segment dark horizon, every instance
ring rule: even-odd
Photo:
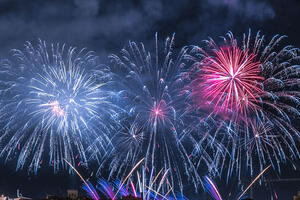
[[[3,194],[10,197],[16,197],[16,192],[18,188],[23,196],[38,199],[45,198],[46,195],[55,195],[61,197],[66,197],[67,189],[74,189],[78,190],[80,196],[87,196],[87,193],[82,189],[83,183],[75,173],[71,174],[66,170],[62,170],[55,175],[50,168],[39,170],[37,176],[33,174],[29,175],[26,170],[15,171],[14,166],[1,164],[0,177],[0,195]],[[271,194],[275,191],[280,199],[292,200],[293,195],[296,195],[299,190],[300,180],[291,182],[285,181],[279,182],[263,183],[257,182],[253,188],[253,196],[255,200],[269,198]],[[272,169],[265,173],[264,180],[294,179],[299,178],[299,168],[295,172],[290,165],[282,165],[282,174],[280,175]],[[238,182],[236,178],[233,179],[236,181],[230,182],[227,186],[226,181],[216,178],[215,181],[221,193],[224,194],[224,199],[225,197],[226,191],[231,191],[236,194],[240,192],[237,187]],[[92,174],[91,170],[81,167],[78,169],[85,179],[86,178],[95,186],[97,182],[97,178]],[[200,193],[195,193],[192,188],[187,188],[187,194],[184,195],[190,199],[200,198],[206,196],[200,188]],[[249,185],[250,181],[248,178],[243,181]]]

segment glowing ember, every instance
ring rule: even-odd
[[[50,105],[51,105],[52,112],[56,115],[59,116],[64,116],[65,114],[64,110],[61,108],[58,101],[54,101],[49,104]]]

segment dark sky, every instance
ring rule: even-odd
[[[154,43],[154,35],[157,31],[161,39],[176,32],[176,47],[192,44],[198,44],[209,36],[215,38],[224,34],[230,30],[237,36],[251,28],[253,33],[260,29],[269,38],[276,34],[283,34],[288,36],[287,42],[300,48],[300,0],[274,0],[270,1],[262,0],[157,0],[35,0],[0,0],[0,58],[7,57],[10,53],[10,49],[17,48],[22,48],[25,41],[36,42],[38,38],[51,42],[65,43],[72,46],[85,47],[96,52],[105,63],[108,54],[118,52],[129,40],[142,41],[148,46]],[[32,175],[28,176],[25,171],[15,172],[15,166],[0,163],[0,193],[11,194],[19,187],[26,196],[41,197],[48,193],[62,194],[67,187],[78,187],[81,181],[75,176],[70,176],[63,172],[55,176],[50,169],[42,169],[37,176]],[[295,182],[291,184],[282,183],[275,186],[280,198],[286,200],[292,199],[292,194],[296,194],[296,189],[300,190],[300,182]],[[299,172],[285,169],[282,177],[300,178]],[[257,199],[266,199],[265,192],[257,187]],[[270,178],[274,177],[275,173],[270,172]]]

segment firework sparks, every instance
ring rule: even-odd
[[[152,53],[146,51],[143,44],[139,46],[134,42],[129,42],[129,46],[121,51],[122,56],[111,55],[111,67],[116,75],[116,82],[118,82],[120,90],[119,93],[126,109],[128,116],[123,121],[126,125],[129,121],[130,126],[125,126],[125,130],[121,130],[119,136],[127,130],[138,130],[141,134],[135,134],[136,136],[143,135],[142,139],[135,145],[130,145],[134,139],[129,139],[131,134],[127,134],[128,138],[122,141],[115,134],[116,147],[116,151],[108,156],[111,167],[110,175],[122,178],[127,173],[125,169],[130,169],[140,158],[145,157],[145,163],[144,173],[150,173],[148,182],[150,183],[157,169],[165,168],[170,170],[168,175],[172,186],[176,181],[182,190],[182,182],[183,178],[181,176],[183,171],[191,177],[197,189],[200,179],[184,145],[192,146],[191,142],[183,145],[182,141],[185,137],[187,141],[194,142],[193,140],[188,139],[189,135],[183,137],[185,105],[185,98],[182,94],[182,89],[184,85],[182,79],[182,75],[185,65],[184,60],[186,51],[184,48],[179,52],[177,57],[173,56],[172,49],[175,37],[167,38],[162,51],[156,36],[156,41],[154,57]],[[134,127],[133,129],[126,127]]]
[[[205,176],[204,178],[205,182],[205,187],[206,189],[212,197],[216,200],[222,200],[222,198],[220,194],[216,185],[215,184],[209,177]]]
[[[266,164],[271,164],[273,168],[280,169],[279,163],[287,161],[287,157],[296,160],[300,158],[297,141],[300,136],[299,132],[293,125],[293,119],[300,116],[299,107],[300,98],[299,83],[299,49],[291,46],[280,47],[280,42],[285,36],[274,36],[269,43],[265,43],[265,37],[257,34],[253,41],[250,33],[244,36],[241,46],[230,31],[223,39],[224,43],[219,45],[212,39],[208,40],[206,48],[195,47],[191,50],[190,60],[195,62],[189,75],[191,82],[188,87],[192,103],[193,112],[200,113],[200,121],[208,124],[207,135],[213,137],[217,144],[222,145],[223,148],[217,148],[212,158],[212,169],[220,172],[227,168],[227,180],[234,171],[240,177],[241,169],[249,168],[252,176],[255,169],[253,162],[259,163],[259,170],[263,169]]]
[[[270,165],[267,167],[257,176],[256,177],[249,185],[241,194],[237,199],[238,200],[240,200],[242,197],[252,186],[266,171],[272,166]]]
[[[213,104],[215,113],[231,110],[237,113],[245,113],[249,109],[255,109],[255,102],[257,102],[256,96],[262,91],[259,83],[264,79],[260,74],[260,63],[255,61],[256,55],[252,54],[247,51],[242,51],[238,46],[234,46],[230,47],[221,47],[213,51],[213,56],[207,56],[202,62],[201,60],[203,74],[200,75],[202,80],[200,87],[201,88],[201,97],[210,104]],[[195,91],[193,95],[197,95],[199,91]]]
[[[1,123],[5,124],[4,131],[0,137],[0,141],[7,144],[1,150],[1,155],[6,155],[6,160],[11,159],[15,153],[19,154],[18,160],[17,169],[23,168],[27,161],[31,160],[29,168],[36,172],[42,162],[42,157],[45,148],[49,148],[50,152],[49,164],[53,166],[55,171],[61,166],[66,166],[62,159],[63,157],[72,163],[87,164],[86,153],[85,147],[93,143],[101,143],[102,147],[102,152],[109,148],[110,140],[106,135],[117,122],[117,117],[120,110],[111,101],[111,97],[113,93],[106,89],[111,74],[108,68],[99,64],[95,55],[91,52],[86,52],[82,50],[77,53],[75,48],[70,48],[66,51],[64,45],[50,45],[50,50],[47,48],[46,43],[40,42],[37,48],[33,47],[30,43],[26,43],[26,51],[14,50],[14,56],[12,61],[2,61],[2,67],[7,69],[2,84],[1,117]]]

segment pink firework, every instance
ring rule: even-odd
[[[162,101],[154,102],[154,104],[150,111],[150,123],[154,125],[152,126],[156,126],[158,122],[159,123],[165,123],[165,118],[168,116],[166,116],[170,109],[164,100],[160,100]]]
[[[231,46],[227,46],[218,48],[213,51],[212,55],[207,54],[200,64],[201,69],[197,81],[196,90],[193,91],[194,95],[198,96],[200,94],[204,101],[209,107],[214,106],[214,113],[223,113],[232,112],[238,114],[246,114],[248,110],[255,109],[258,94],[262,92],[261,83],[264,79],[260,74],[261,73],[260,66],[260,62],[255,61],[256,55],[242,50],[235,45]]]
[[[53,101],[52,103],[51,101],[49,105],[51,105],[51,109],[53,113],[54,114],[58,116],[64,116],[65,114],[64,110],[61,108],[58,101]]]

